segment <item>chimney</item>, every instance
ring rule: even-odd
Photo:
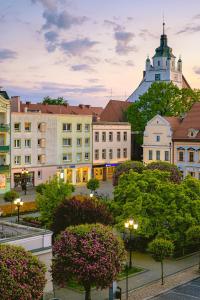
[[[84,105],[83,104],[79,104],[80,109],[81,108],[84,108]]]
[[[20,96],[12,96],[11,99],[11,112],[20,112],[21,106]]]
[[[30,101],[26,101],[26,105],[30,105],[32,103]]]
[[[89,109],[91,106],[92,105],[85,105],[85,107]]]

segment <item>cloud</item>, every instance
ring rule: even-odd
[[[94,69],[90,66],[87,64],[79,64],[75,65],[72,65],[71,68],[72,71],[81,71],[90,72],[94,72]]]
[[[35,4],[38,3],[42,4],[44,8],[51,10],[53,10],[57,8],[57,4],[56,2],[58,1],[52,0],[31,0],[31,2]]]
[[[59,36],[57,32],[53,31],[49,31],[44,34],[44,35],[46,42],[46,47],[48,52],[52,52],[55,51],[55,50],[57,46],[57,41]]]
[[[115,39],[117,43],[116,48],[115,47],[116,53],[118,53],[120,55],[125,55],[129,53],[129,52],[136,51],[136,47],[131,45],[130,44],[130,43],[135,35],[133,33],[124,31],[116,31],[114,35]]]
[[[177,32],[177,34],[190,33],[195,33],[200,31],[200,25],[187,25],[186,27],[181,30]]]
[[[200,75],[200,67],[194,67],[193,69],[196,74],[199,75]]]
[[[139,35],[141,38],[146,39],[150,37],[154,39],[157,39],[158,37],[158,36],[152,33],[147,29],[141,29]]]
[[[121,25],[113,21],[108,20],[104,20],[104,25],[107,27],[111,27],[115,30],[113,31],[120,31],[124,29],[125,28]]]
[[[63,41],[60,45],[62,51],[67,54],[73,56],[81,56],[85,53],[92,49],[98,42],[94,41],[91,41],[91,40],[87,38],[82,38],[84,39],[78,39],[70,41]]]
[[[200,19],[200,14],[198,14],[194,16],[193,19]]]
[[[128,60],[125,62],[126,66],[131,67],[135,66],[135,64],[130,60]]]
[[[105,59],[105,62],[111,65],[115,66],[119,66],[120,64],[120,62],[112,59]]]
[[[0,49],[0,62],[3,62],[4,60],[15,59],[17,58],[17,52],[13,51],[14,50],[4,49]]]
[[[43,25],[43,29],[49,29],[53,27],[53,26],[60,29],[69,29],[73,26],[81,25],[89,19],[85,16],[81,16],[79,17],[73,16],[66,11],[58,12],[57,11],[45,10],[43,14],[43,16],[45,20],[45,24]]]

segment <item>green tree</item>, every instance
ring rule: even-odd
[[[197,246],[198,247],[199,257],[199,272],[200,270],[200,225],[195,225],[197,226],[193,226],[188,229],[186,233],[187,241],[191,244],[193,244]]]
[[[142,173],[143,169],[144,171],[144,166],[142,162],[138,161],[127,161],[117,166],[114,172],[113,177],[113,185],[116,186],[118,184],[119,178],[122,174],[127,173],[131,170],[134,170],[135,172]]]
[[[160,82],[154,82],[151,86],[146,93],[140,96],[139,100],[131,104],[128,108],[126,112],[126,116],[128,120],[131,124],[134,131],[140,131],[143,135],[143,132],[148,121],[158,114],[162,116],[180,116],[189,111],[193,103],[199,101],[200,97],[200,90],[184,89],[180,89],[172,83]],[[140,137],[140,143],[142,143],[142,139]]]
[[[19,198],[19,193],[14,190],[13,190],[6,192],[4,195],[4,199],[6,202],[10,202],[11,208],[11,214],[12,216],[13,208],[13,203],[15,199]]]
[[[161,278],[162,286],[164,283],[164,270],[163,266],[164,260],[165,259],[171,256],[172,256],[174,250],[174,246],[172,242],[171,241],[159,238],[158,238],[154,240],[149,244],[149,251],[152,255],[152,256],[156,262],[157,261],[161,263]]]
[[[69,227],[60,235],[54,244],[53,249],[54,256],[52,265],[53,277],[56,283],[63,286],[72,280],[76,281],[84,287],[85,291],[85,300],[91,300],[91,287],[94,286],[102,289],[106,288],[115,280],[122,269],[125,258],[125,251],[123,241],[113,233],[112,228],[99,224],[87,224],[77,226]]]
[[[168,162],[160,161],[156,161],[149,163],[146,167],[146,169],[152,170],[156,170],[165,171],[170,173],[170,180],[174,182],[175,183],[180,183],[182,178],[182,175],[177,166]]]
[[[57,105],[65,105],[69,102],[66,100],[62,97],[52,98],[48,96],[47,96],[43,98],[42,104]]]
[[[56,176],[55,176],[46,183],[45,186],[42,191],[42,194],[37,194],[36,198],[36,202],[41,214],[41,218],[40,216],[42,222],[49,227],[50,227],[51,224],[53,219],[53,213],[56,208],[66,197],[70,197],[73,191],[74,191],[74,187],[71,185],[67,183],[65,183]]]
[[[96,191],[99,187],[100,186],[99,181],[98,179],[94,178],[90,179],[87,183],[87,189],[88,189],[92,192]]]

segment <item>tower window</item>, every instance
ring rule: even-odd
[[[160,66],[160,61],[158,61],[158,66]]]
[[[160,74],[155,74],[155,81],[160,81]]]

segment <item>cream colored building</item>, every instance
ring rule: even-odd
[[[173,152],[172,139],[173,131],[175,131],[178,126],[180,122],[178,118],[174,117],[164,117],[157,115],[150,120],[147,124],[145,128],[143,139],[143,163],[147,164],[153,161],[161,161],[172,162],[173,160],[172,156]]]
[[[131,156],[131,126],[129,123],[121,122],[107,122],[101,121],[103,122],[99,122],[93,123],[93,176],[100,180],[112,179],[113,172],[116,166],[128,160],[130,160]]]

